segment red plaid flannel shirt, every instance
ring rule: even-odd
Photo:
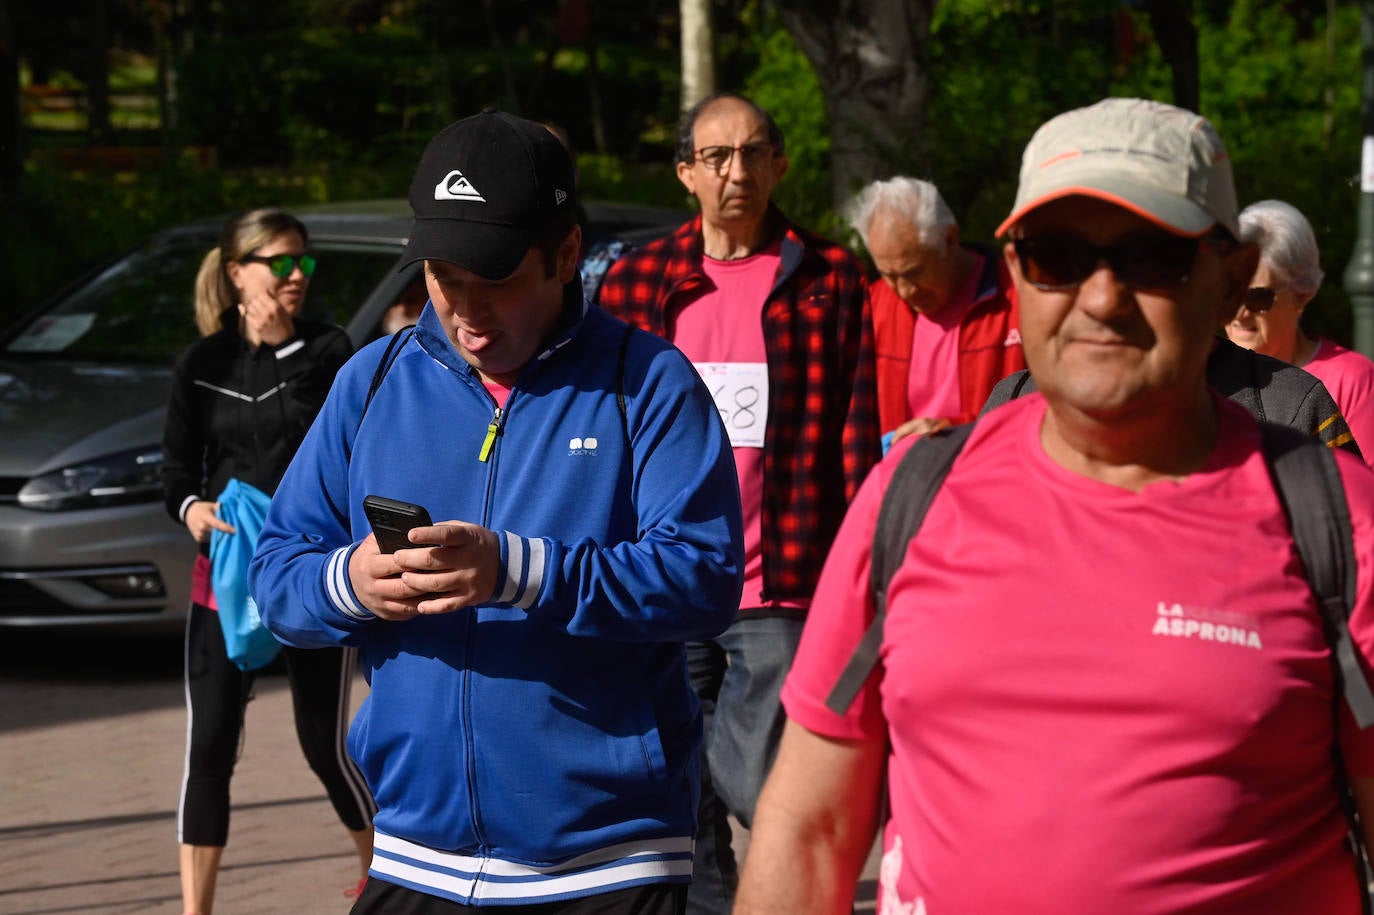
[[[810,600],[827,553],[847,507],[867,473],[881,456],[876,400],[874,343],[862,267],[855,256],[841,246],[793,226],[774,210],[773,217],[783,228],[779,274],[762,314],[769,378],[769,409],[764,448],[764,485],[762,518],[764,599]],[[628,322],[665,337],[674,315],[712,287],[703,270],[700,215],[669,236],[623,255],[611,268],[599,290],[599,305]]]

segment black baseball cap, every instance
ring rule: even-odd
[[[432,139],[422,155],[411,184],[409,198],[414,215],[412,231],[402,257],[401,267],[426,259],[450,262],[493,281],[513,274],[543,228],[558,214],[576,207],[573,163],[562,143],[542,125],[491,108],[447,126]]]

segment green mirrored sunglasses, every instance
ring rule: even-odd
[[[262,263],[268,265],[271,272],[276,278],[284,278],[290,275],[298,265],[303,275],[308,278],[312,276],[315,271],[317,264],[316,258],[307,254],[296,255],[284,254],[272,255],[274,256],[246,255],[240,259],[244,262]]]

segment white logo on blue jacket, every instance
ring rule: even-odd
[[[570,439],[569,446],[569,455],[592,455],[596,454],[599,443],[598,439],[592,436],[584,437],[574,437]]]

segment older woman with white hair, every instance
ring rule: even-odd
[[[1299,325],[1302,313],[1319,288],[1323,277],[1315,235],[1308,221],[1299,210],[1280,200],[1264,200],[1251,205],[1240,213],[1241,241],[1257,243],[1262,255],[1243,302],[1226,329],[1229,338],[1237,344],[1297,365],[1321,379],[1338,405],[1366,459],[1374,464],[1374,361],[1325,339],[1307,337]]]

